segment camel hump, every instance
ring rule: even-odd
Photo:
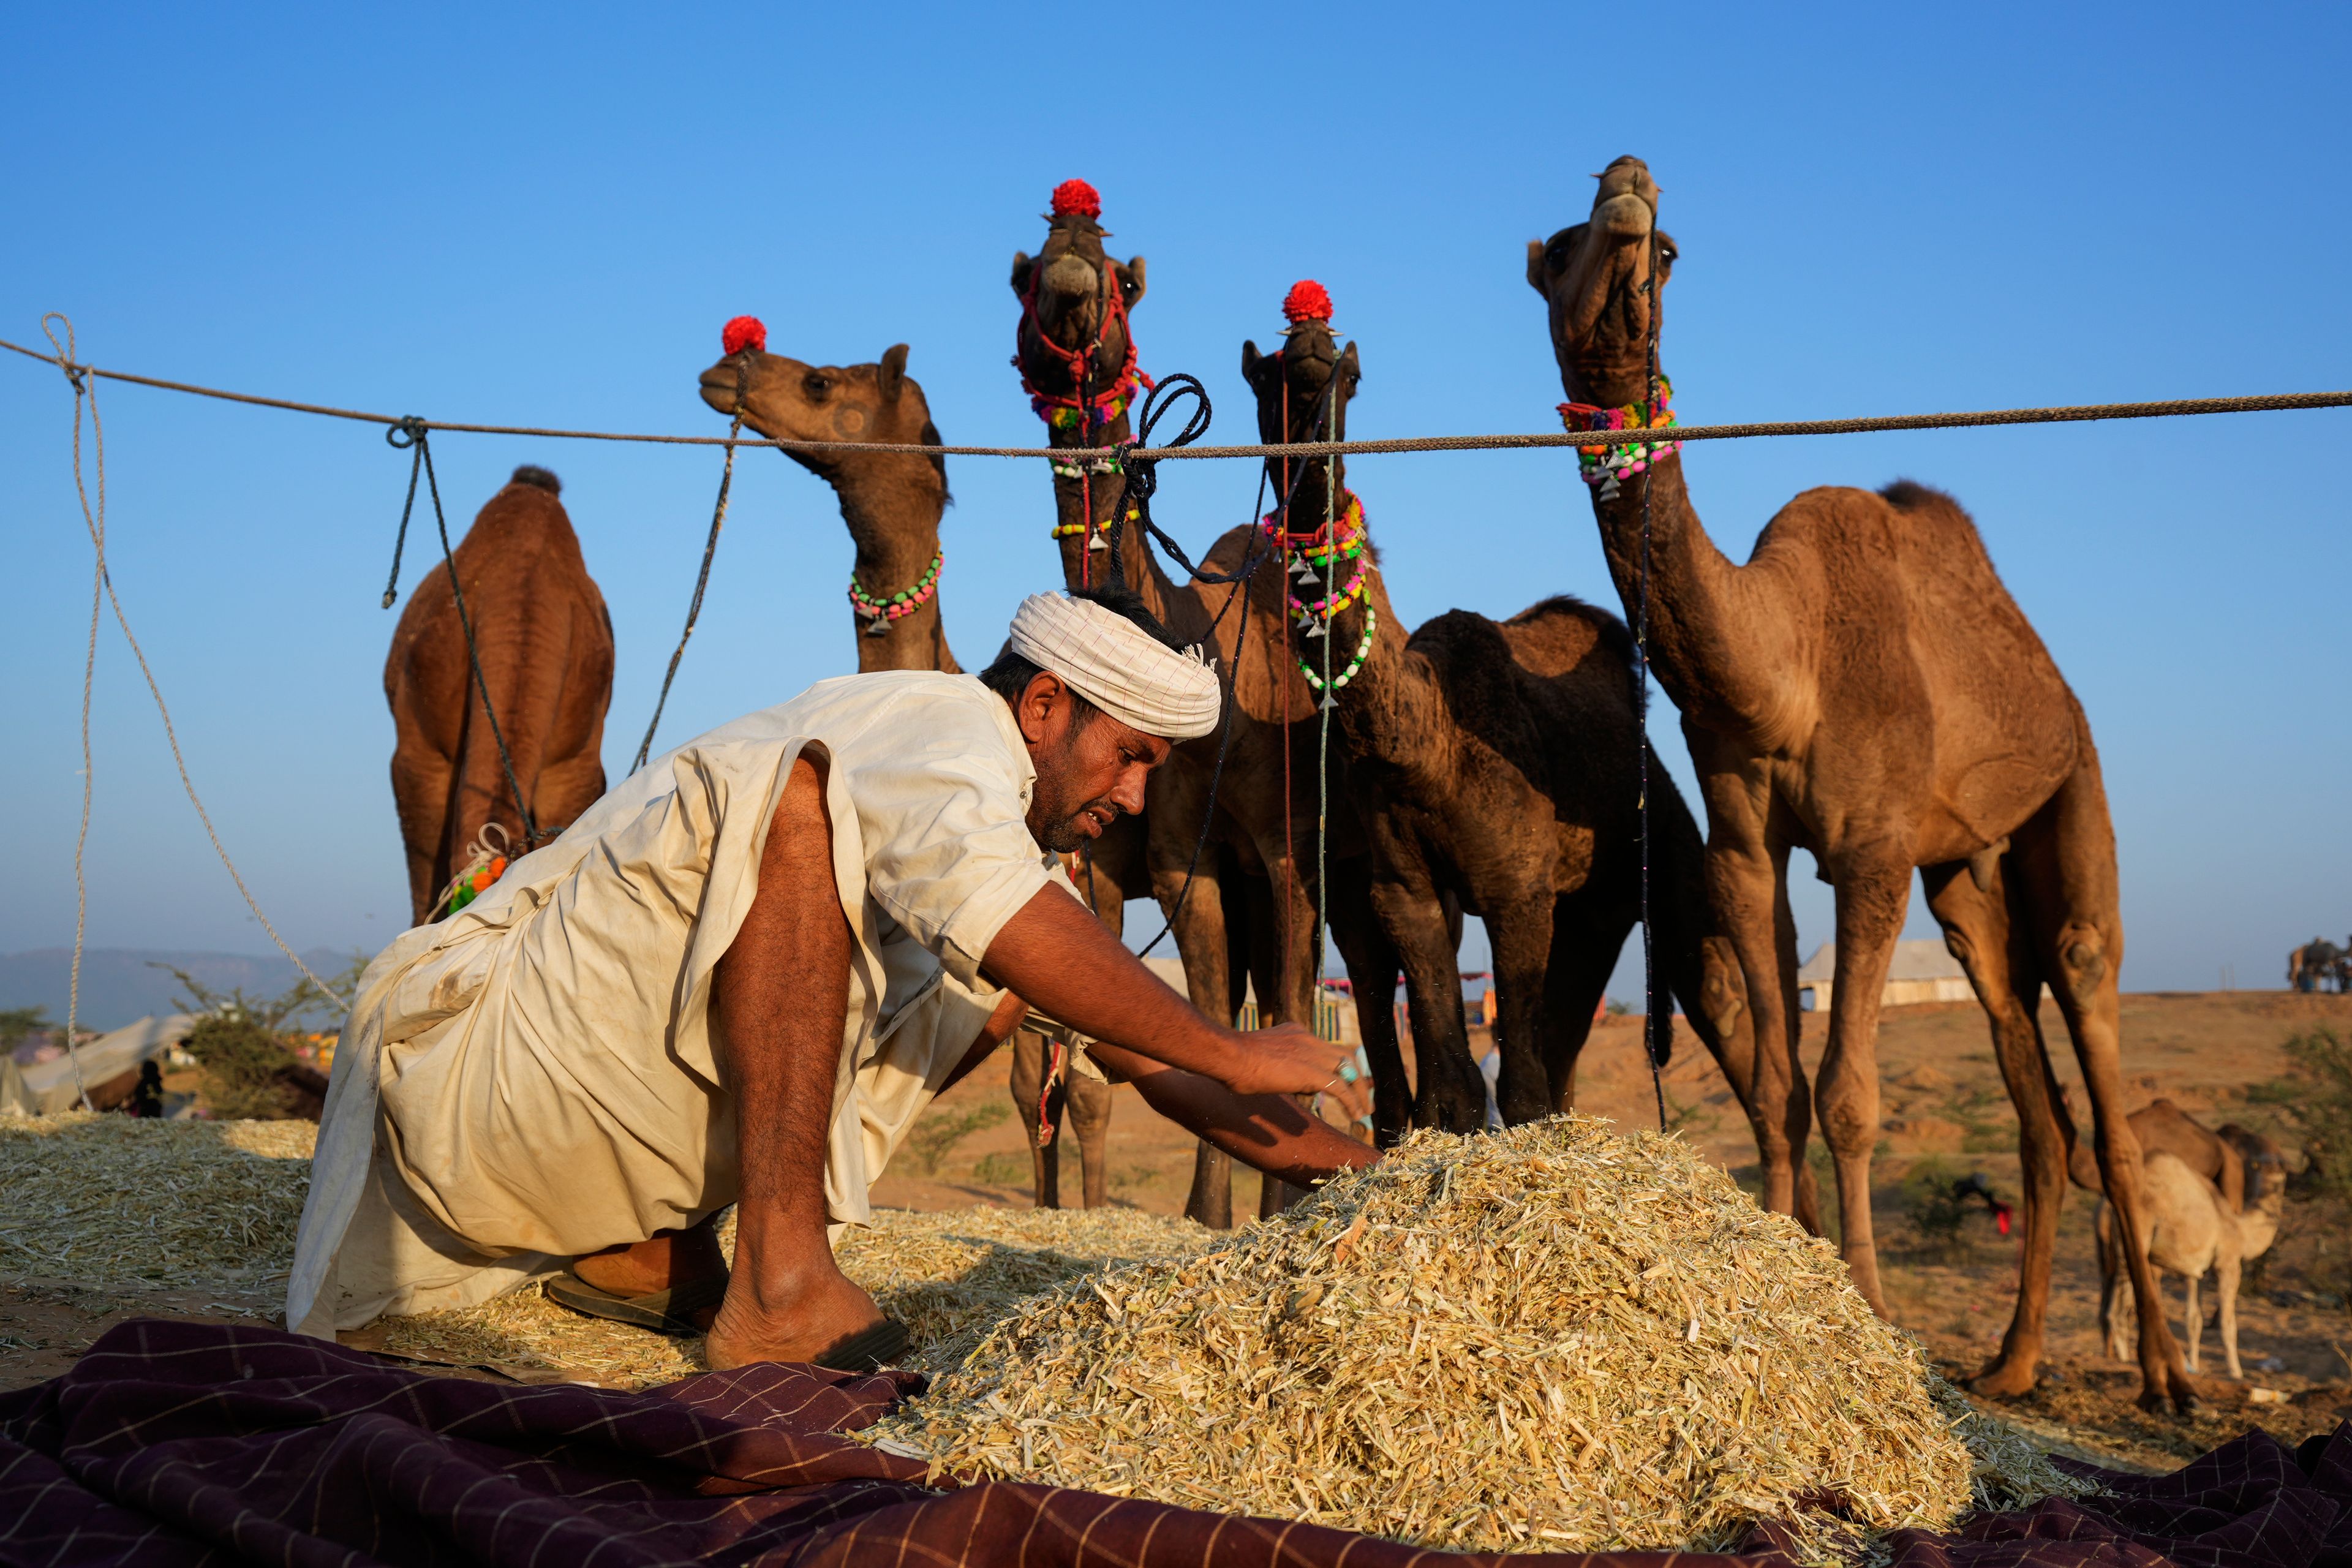
[[[1632,634],[1623,621],[1612,612],[1569,594],[1558,594],[1531,605],[1504,622],[1506,627],[1538,626],[1562,621],[1574,621],[1590,627],[1592,637],[1605,651],[1630,666],[1635,655]]]
[[[509,479],[509,484],[534,487],[553,495],[560,495],[562,488],[561,480],[551,470],[533,465],[521,465],[514,470]]]
[[[1945,510],[1965,517],[1965,513],[1954,498],[1948,493],[1908,479],[1899,479],[1876,492],[1887,503],[1900,510],[1912,511]]]

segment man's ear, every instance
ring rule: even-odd
[[[1146,292],[1146,258],[1139,254],[1125,264],[1113,264],[1121,289],[1125,307],[1131,311]]]
[[[1066,706],[1069,696],[1068,687],[1051,670],[1040,670],[1025,686],[1013,710],[1016,724],[1027,742],[1033,746],[1045,742],[1052,723],[1052,716],[1057,708]]]
[[[906,343],[898,343],[886,350],[879,362],[878,394],[880,403],[886,408],[898,400],[905,384],[905,369],[909,349]]]
[[[1024,252],[1016,251],[1011,269],[1011,284],[1013,293],[1026,300],[1034,266],[1032,258]]]

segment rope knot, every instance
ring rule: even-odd
[[[387,444],[397,449],[407,449],[422,443],[427,435],[428,426],[420,416],[406,416],[393,423],[386,430]]]

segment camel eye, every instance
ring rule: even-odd
[[[831,386],[830,379],[820,373],[812,373],[804,378],[803,385],[805,393],[812,400],[822,401],[829,393]]]

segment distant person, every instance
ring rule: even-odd
[[[160,1065],[152,1057],[141,1064],[137,1081],[123,1107],[127,1114],[138,1118],[159,1119],[164,1115],[164,1090]]]
[[[1198,1014],[1093,918],[1055,860],[1142,805],[1146,778],[1178,742],[1214,732],[1223,692],[1195,649],[1179,650],[1134,595],[1116,590],[1027,598],[996,661],[979,677],[898,670],[836,678],[688,742],[624,783],[459,912],[400,936],[366,971],[337,1056],[288,1294],[287,1323],[310,1334],[485,1300],[535,1277],[577,1310],[682,1333],[707,1326],[712,1367],[778,1359],[861,1370],[898,1354],[908,1339],[834,1264],[829,1232],[869,1217],[867,1190],[923,1109],[1013,1034],[1033,1003],[1088,1037],[1097,1064],[1195,1134],[1271,1175],[1307,1184],[1377,1157],[1290,1098],[1328,1091],[1355,1118],[1369,1110],[1352,1051],[1291,1024],[1246,1035]],[[739,1205],[732,1273],[718,1247],[715,1219]]]

